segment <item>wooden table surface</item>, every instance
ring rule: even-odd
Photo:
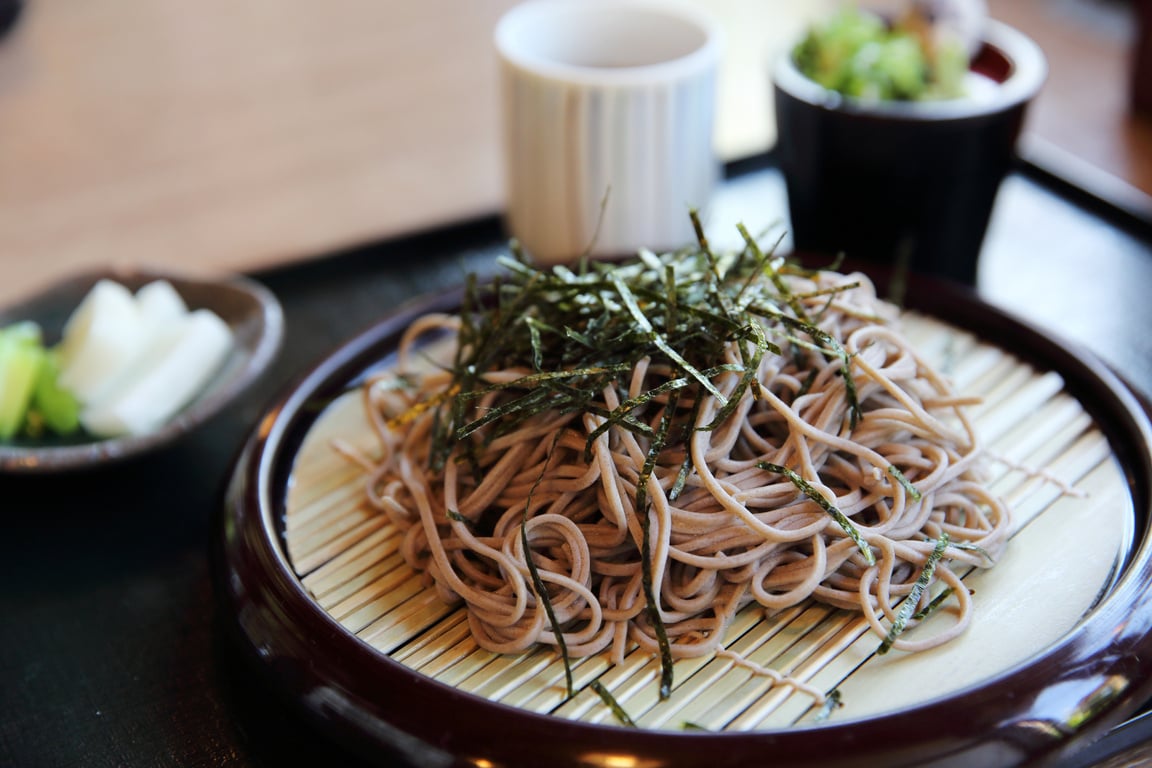
[[[285,0],[99,0],[46,2],[31,0],[18,25],[0,49],[0,303],[83,266],[112,262],[147,263],[207,270],[247,270],[327,253],[385,237],[492,214],[503,204],[496,59],[490,42],[494,24],[514,0],[423,0],[419,3]],[[727,114],[717,140],[726,157],[754,154],[768,146],[766,63],[775,42],[795,35],[803,19],[827,0],[798,12],[785,0],[725,0],[709,4],[726,19],[731,43],[722,98]]]
[[[29,0],[23,17],[0,46],[0,304],[86,266],[110,263],[154,264],[195,270],[254,270],[499,212],[503,201],[496,64],[490,41],[495,22],[515,0],[424,0],[420,3],[286,0]],[[1143,123],[1128,118],[1124,108],[1126,47],[1132,35],[1131,15],[1122,4],[1074,0],[995,0],[992,13],[1031,32],[1050,53],[1053,75],[1035,111],[1039,152],[1122,196],[1152,193],[1152,153]],[[728,35],[720,89],[717,148],[725,160],[762,153],[774,143],[767,66],[812,16],[832,6],[835,0],[693,0],[716,13]]]

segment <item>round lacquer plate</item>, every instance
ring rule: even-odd
[[[788,766],[1011,765],[1056,759],[1086,746],[1136,711],[1152,691],[1152,599],[1152,547],[1147,540],[1152,470],[1152,430],[1142,406],[1098,360],[976,299],[963,288],[913,278],[907,296],[931,299],[904,312],[907,332],[920,353],[951,377],[958,390],[983,398],[970,413],[992,456],[988,482],[1013,508],[1011,543],[999,565],[964,577],[976,609],[973,624],[955,641],[923,653],[877,653],[879,643],[859,615],[812,602],[769,615],[754,605],[739,613],[724,642],[742,658],[820,691],[839,690],[842,706],[824,712],[809,694],[722,656],[677,660],[671,697],[658,697],[659,662],[637,649],[620,664],[595,655],[573,663],[575,696],[567,695],[562,658],[550,647],[507,656],[484,651],[472,639],[464,611],[443,603],[399,554],[399,532],[365,500],[365,473],[332,447],[333,439],[370,453],[374,438],[355,388],[367,373],[389,366],[401,334],[420,314],[457,309],[460,294],[429,298],[403,309],[335,352],[272,406],[240,455],[224,503],[217,561],[222,591],[241,638],[276,685],[335,737],[383,760],[398,753],[416,765],[529,766]],[[592,685],[605,687],[636,725],[625,726]]]

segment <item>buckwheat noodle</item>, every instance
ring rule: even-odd
[[[993,563],[1005,545],[1009,512],[982,482],[979,441],[964,408],[970,404],[924,361],[900,331],[898,314],[862,276],[823,272],[789,279],[797,296],[851,280],[861,284],[850,291],[806,300],[824,329],[848,351],[862,417],[852,428],[841,360],[801,346],[762,356],[757,373],[758,386],[745,390],[732,417],[713,430],[696,429],[682,444],[669,446],[647,481],[652,576],[673,657],[724,652],[724,632],[739,610],[753,601],[772,613],[808,600],[862,613],[873,632],[884,639],[944,533],[950,542],[917,609],[928,607],[931,591],[951,590],[940,612],[953,614],[927,635],[905,633],[889,640],[895,649],[918,652],[961,634],[972,618],[971,600],[958,574]],[[357,457],[368,469],[368,499],[403,532],[402,555],[446,601],[463,603],[475,642],[494,653],[513,653],[558,641],[534,589],[520,535],[524,519],[533,558],[570,655],[583,656],[608,651],[617,663],[634,644],[655,654],[658,643],[645,608],[640,543],[644,528],[634,506],[648,444],[636,431],[613,426],[593,441],[590,462],[585,457],[586,439],[605,419],[593,413],[543,412],[509,433],[471,441],[473,465],[449,459],[440,473],[428,469],[435,409],[421,406],[444,398],[452,373],[427,364],[420,350],[430,336],[445,335],[450,345],[461,320],[453,315],[428,315],[412,325],[400,345],[398,364],[364,384],[363,397],[381,449],[371,457]],[[654,428],[664,419],[706,426],[721,407],[715,396],[701,389],[675,399],[662,394],[637,412]],[[620,387],[602,391],[599,404],[606,410],[667,380],[674,372],[642,359]],[[787,466],[851,520],[876,560],[872,565],[841,525],[790,479],[763,466]],[[526,366],[486,372],[486,382],[511,381],[532,372]],[[724,396],[732,394],[741,373],[724,371],[711,379]],[[669,498],[688,451],[692,469],[679,496]],[[735,366],[742,365],[741,342],[731,342],[726,357]],[[477,410],[498,406],[507,393],[491,392]]]

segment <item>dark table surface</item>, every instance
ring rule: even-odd
[[[226,631],[229,617],[213,590],[210,545],[219,524],[221,487],[233,466],[235,452],[275,396],[336,347],[408,299],[460,283],[466,270],[492,272],[494,257],[505,249],[498,220],[482,220],[256,275],[282,301],[286,318],[285,345],[274,366],[251,392],[187,438],[157,454],[97,472],[51,477],[0,477],[0,499],[7,552],[0,560],[0,766],[203,766],[356,765],[358,760],[317,732],[267,684]],[[1103,207],[1035,171],[1023,169],[1003,185],[982,257],[978,289],[981,297],[1098,354],[1143,394],[1152,394],[1152,227]],[[733,168],[721,197],[727,215],[766,222],[783,216],[787,207],[778,173],[769,159]],[[1076,765],[1101,760],[1152,734],[1149,724],[1138,718]]]

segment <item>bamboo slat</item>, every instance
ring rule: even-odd
[[[998,566],[966,577],[977,607],[973,623],[960,639],[920,654],[875,654],[879,641],[859,615],[812,602],[768,616],[755,604],[739,612],[724,645],[747,660],[824,691],[839,688],[845,704],[835,717],[855,718],[903,707],[965,687],[1012,667],[1069,632],[1109,584],[1132,535],[1133,510],[1124,477],[1107,441],[1080,403],[1065,392],[1059,375],[1034,370],[1003,350],[935,320],[909,314],[906,331],[928,363],[948,373],[960,391],[984,399],[969,411],[994,460],[989,467],[988,484],[1013,507],[1012,542]],[[312,429],[298,454],[288,500],[284,539],[290,562],[316,602],[349,630],[394,660],[444,684],[522,709],[590,722],[614,723],[612,714],[588,685],[598,678],[642,728],[663,729],[757,730],[793,727],[814,716],[813,697],[719,655],[677,660],[673,697],[662,701],[658,695],[659,663],[645,652],[633,651],[617,666],[604,655],[573,661],[576,696],[566,696],[563,663],[551,647],[503,656],[480,649],[472,638],[463,611],[443,604],[398,554],[399,537],[389,522],[365,500],[363,472],[330,446],[335,437],[365,453],[373,451],[373,438],[356,395],[337,400]]]

